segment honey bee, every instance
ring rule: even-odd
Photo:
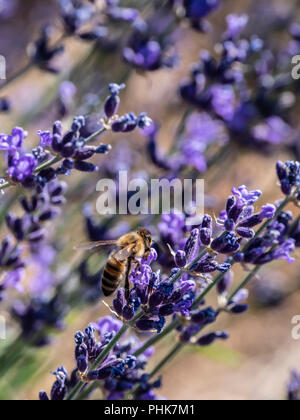
[[[102,277],[102,291],[105,297],[107,297],[114,293],[119,287],[123,279],[125,279],[125,298],[129,300],[129,278],[132,267],[132,263],[138,263],[137,258],[146,257],[149,255],[152,243],[152,238],[151,234],[147,229],[141,228],[134,232],[131,232],[124,235],[117,240],[93,242],[80,245],[74,249],[82,249],[91,250],[98,247],[116,245],[116,249],[110,254],[105,266]]]

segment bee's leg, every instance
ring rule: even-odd
[[[146,258],[146,260],[149,256],[151,252],[151,248],[150,248],[146,249],[146,250],[144,254],[144,258]]]
[[[130,287],[129,278],[131,271],[133,258],[131,257],[128,258],[126,273],[125,276],[125,297],[127,302],[129,301]]]

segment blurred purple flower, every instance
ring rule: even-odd
[[[279,117],[278,116],[274,116],[267,119],[263,122],[253,127],[252,130],[253,135],[256,140],[267,142],[273,144],[279,144],[284,143],[288,144],[292,139],[295,134],[294,130]]]
[[[210,90],[211,96],[212,94],[211,104],[216,114],[224,120],[226,121],[230,121],[233,119],[236,107],[236,99],[234,91],[231,85],[213,85]]]
[[[9,152],[9,156],[14,156],[17,151],[21,150],[23,143],[26,138],[28,134],[28,133],[21,128],[19,127],[15,127],[12,131],[11,135],[1,134],[0,135],[0,150],[4,151]]]
[[[288,400],[293,401],[300,401],[300,374],[297,370],[293,370],[291,373],[288,385],[287,384],[287,388]]]
[[[9,166],[7,170],[8,173],[12,180],[16,182],[23,182],[33,174],[37,164],[37,162],[33,155],[28,153],[23,155],[19,157],[13,157],[9,162]]]
[[[208,147],[215,144],[223,146],[229,141],[229,138],[224,125],[221,121],[212,119],[209,114],[203,112],[201,113],[193,113],[187,120],[185,128],[185,131],[181,140],[181,151],[184,156],[186,164],[194,166],[199,172],[205,172],[207,168],[205,153]]]
[[[248,24],[249,18],[247,14],[238,15],[236,14],[231,14],[226,17],[226,19],[228,28],[226,33],[226,37],[229,38],[234,38],[240,35],[240,34],[247,24]]]

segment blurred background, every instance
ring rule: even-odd
[[[65,52],[55,59],[55,65],[61,72],[56,75],[32,68],[1,90],[1,97],[10,97],[11,112],[0,112],[0,131],[7,134],[14,126],[23,126],[29,133],[28,144],[37,145],[39,141],[37,131],[50,129],[55,119],[61,119],[66,127],[70,125],[74,115],[91,114],[91,125],[99,122],[102,100],[107,94],[107,83],[126,81],[127,88],[121,94],[121,114],[130,111],[138,112],[145,111],[161,128],[157,142],[162,154],[167,154],[171,148],[186,107],[178,93],[178,86],[189,73],[191,64],[198,61],[200,49],[213,49],[226,27],[225,16],[229,13],[249,13],[249,30],[278,46],[284,39],[283,29],[287,26],[292,14],[295,20],[300,11],[296,1],[264,0],[257,2],[253,0],[236,1],[226,0],[218,10],[208,18],[213,28],[208,34],[202,34],[183,24],[176,34],[176,52],[180,57],[180,63],[173,69],[163,68],[153,72],[144,72],[131,68],[108,46],[101,48],[70,36],[64,40]],[[283,399],[286,395],[286,386],[291,368],[300,368],[299,352],[300,342],[291,338],[292,318],[300,312],[300,260],[296,257],[296,262],[290,266],[283,261],[276,262],[264,269],[250,286],[250,311],[239,317],[222,317],[217,328],[228,330],[231,339],[204,349],[187,348],[163,371],[163,386],[159,393],[168,399]],[[74,333],[102,316],[108,315],[108,311],[97,294],[97,282],[95,278],[92,289],[86,284],[79,286],[78,272],[69,276],[63,293],[71,295],[63,329],[51,329],[51,345],[40,347],[27,345],[17,340],[22,329],[11,314],[10,308],[13,302],[20,300],[28,304],[32,289],[32,279],[44,275],[38,266],[31,265],[23,279],[24,293],[20,296],[18,292],[12,291],[0,310],[7,320],[8,339],[0,342],[1,353],[8,350],[17,356],[12,369],[6,369],[0,379],[0,399],[37,399],[39,389],[49,389],[54,379],[48,374],[62,364],[70,371],[73,366]],[[247,148],[237,142],[230,147],[225,158],[209,169],[204,175],[206,193],[216,212],[221,209],[232,187],[245,184],[250,188],[263,190],[263,204],[281,198],[274,168],[276,160],[288,160],[292,155],[285,148],[275,148],[262,153],[258,147]],[[8,78],[28,64],[28,44],[39,37],[41,25],[55,21],[53,37],[59,39],[61,31],[60,10],[55,0],[0,1],[0,54],[6,57]],[[68,180],[67,204],[64,208],[62,217],[57,219],[55,228],[49,232],[49,242],[55,246],[59,256],[52,267],[60,281],[70,272],[70,268],[80,263],[84,255],[73,251],[73,245],[88,240],[82,208],[87,203],[94,210],[98,195],[95,188],[99,175],[74,174]],[[105,171],[106,159],[121,158],[123,148],[129,147],[135,151],[133,167],[136,173],[147,169],[157,172],[148,156],[146,138],[139,132],[131,135],[107,135],[105,141],[113,145],[112,156],[97,158],[96,163]],[[19,192],[18,188],[7,190],[0,198],[2,219],[7,207],[11,206]],[[172,339],[168,338],[159,345],[152,363],[166,353]],[[61,104],[61,91],[69,87],[70,102]],[[100,261],[93,257],[89,261],[91,272],[96,273]],[[293,121],[297,124],[297,104],[294,105],[295,115]],[[121,221],[128,227],[132,221],[128,218]],[[213,293],[209,300],[214,305],[217,298]],[[242,278],[243,272],[236,271],[236,280]],[[108,223],[96,215],[96,223]],[[1,228],[1,238],[6,235],[4,224]],[[47,296],[54,292],[50,289]]]

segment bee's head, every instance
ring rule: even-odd
[[[152,244],[152,236],[150,232],[146,229],[142,228],[137,231],[137,233],[143,238],[146,248],[149,250]]]

